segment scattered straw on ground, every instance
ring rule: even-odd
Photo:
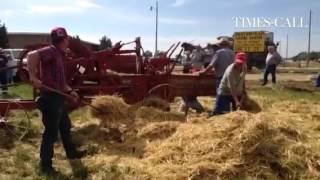
[[[92,106],[96,107],[91,109],[91,116],[100,120],[102,125],[105,126],[120,127],[122,124],[131,125],[129,126],[143,124],[150,122],[175,121],[184,121],[185,119],[183,113],[169,112],[170,107],[168,103],[158,98],[150,98],[140,103],[135,104],[131,106],[125,103],[122,98],[115,96],[97,96],[92,102]]]
[[[293,179],[300,178],[314,178],[319,177],[320,157],[302,142],[307,141],[304,133],[297,130],[289,124],[278,119],[273,119],[264,114],[255,115],[242,112],[236,112],[225,116],[213,118],[213,122],[197,124],[184,124],[179,126],[175,134],[165,141],[152,143],[146,148],[145,159],[152,166],[158,167],[152,169],[154,174],[163,172],[174,171],[172,178],[178,174],[179,178],[201,179],[205,177],[209,179],[212,178],[232,179],[241,177],[252,178],[260,178],[264,179],[273,178]],[[167,163],[167,167],[162,165]]]
[[[125,152],[126,156],[121,155],[117,161],[117,168],[121,170],[122,178],[139,177],[143,179],[233,179],[237,178],[262,179],[320,179],[320,155],[314,150],[313,141],[320,137],[312,135],[307,129],[314,125],[313,131],[320,127],[320,119],[316,120],[315,112],[319,110],[319,104],[305,101],[284,101],[271,105],[268,111],[255,114],[239,111],[225,115],[208,118],[201,115],[185,123],[183,115],[179,113],[165,111],[152,107],[141,106],[135,109],[134,118],[132,129],[126,133],[130,134],[130,138],[117,146],[108,146],[109,153],[104,156],[105,160],[98,164],[109,164],[113,162],[111,154]],[[250,100],[249,105],[253,109],[261,109],[258,102]],[[305,117],[314,124],[305,127],[300,117]],[[124,169],[130,169],[131,174],[122,171]],[[298,113],[309,113],[305,116]],[[313,108],[309,108],[312,103]]]
[[[144,138],[149,140],[164,139],[170,136],[175,132],[177,128],[180,124],[179,122],[171,121],[165,121],[163,122],[155,122],[148,124],[140,129],[139,130],[137,134],[137,137],[140,138]]]
[[[242,110],[253,113],[258,113],[262,111],[262,109],[258,103],[254,100],[253,99],[248,97],[249,98],[246,98],[243,102],[241,109]]]
[[[161,110],[151,107],[140,107],[136,112],[136,119],[141,122],[142,120],[142,123],[151,122],[171,121],[180,121],[180,122],[185,120],[184,115],[185,114],[174,112],[165,112]]]
[[[141,102],[141,106],[150,107],[156,108],[164,111],[170,111],[170,103],[169,103],[166,101],[160,98],[156,97],[149,97],[147,98]]]
[[[277,88],[279,87],[260,89],[260,85],[251,96],[252,100],[249,105],[256,109],[263,108],[262,112],[251,113],[243,111],[237,111],[224,115],[207,118],[207,113],[199,114],[191,112],[187,123],[182,114],[175,112],[179,103],[178,98],[172,106],[173,112],[167,112],[165,106],[150,105],[144,107],[142,103],[134,105],[127,105],[120,97],[106,96],[98,97],[93,101],[93,105],[101,110],[97,111],[90,109],[91,116],[82,116],[82,112],[74,113],[82,117],[74,122],[73,137],[80,148],[88,151],[87,155],[80,160],[67,162],[62,144],[58,143],[55,149],[54,166],[67,177],[55,179],[137,179],[141,180],[160,179],[202,180],[221,179],[320,179],[320,106],[318,92],[300,92]],[[41,122],[38,116],[31,122],[33,129],[39,132],[36,136],[27,136],[23,141],[19,141],[14,138],[8,138],[6,132],[0,130],[0,161],[0,179],[46,179],[37,173],[38,170]],[[200,97],[199,99],[206,109],[212,109],[214,102],[213,98]]]
[[[130,113],[134,113],[141,107],[150,107],[164,111],[170,111],[170,103],[162,99],[157,97],[152,96],[143,100],[132,105],[131,105],[129,109]]]

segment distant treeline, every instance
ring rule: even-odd
[[[300,52],[299,54],[291,58],[295,61],[300,60],[306,60],[308,55],[307,52]],[[311,52],[310,53],[310,60],[312,60],[316,61],[320,60],[320,51],[313,51]]]

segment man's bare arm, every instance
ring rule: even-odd
[[[202,74],[206,74],[209,70],[213,70],[211,71],[215,72],[215,69],[214,68],[216,65],[218,57],[218,54],[214,54],[214,57],[213,55],[212,59],[210,63],[204,70],[200,72],[200,76]]]
[[[210,64],[199,74],[204,74],[208,72],[211,68],[213,72],[214,71],[213,67],[214,66]]]
[[[29,77],[32,84],[34,86],[37,88],[40,88],[42,83],[41,82],[37,76],[38,72],[38,69],[40,61],[40,57],[38,52],[36,51],[31,51],[33,52],[29,52],[27,56],[27,65],[29,73]]]

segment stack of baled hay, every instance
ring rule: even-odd
[[[139,122],[136,128],[136,136],[130,141],[125,142],[120,146],[133,148],[133,140],[139,142],[140,146],[136,146],[135,152],[128,158],[127,151],[124,156],[117,156],[117,162],[116,166],[121,172],[116,176],[127,179],[138,177],[142,179],[190,179],[194,180],[211,179],[320,179],[320,155],[315,151],[319,145],[319,137],[315,132],[320,130],[320,120],[317,115],[320,111],[320,104],[312,104],[313,109],[309,107],[312,103],[304,102],[299,103],[291,102],[282,102],[273,106],[266,112],[255,114],[239,111],[225,115],[213,117],[208,119],[204,116],[196,117],[185,123],[183,117],[177,118],[176,113],[167,112],[151,107],[145,107],[135,108],[135,123]],[[107,167],[115,164],[112,154],[101,153],[93,156],[100,161],[88,160],[92,166]],[[108,146],[110,152],[115,151],[119,154],[119,147]],[[307,113],[303,120],[299,113]],[[128,168],[131,171],[123,171]]]

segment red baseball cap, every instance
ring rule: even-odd
[[[240,52],[236,54],[235,58],[235,62],[239,64],[245,64],[247,61],[247,54],[243,52]]]
[[[56,27],[51,30],[51,34],[50,34],[52,39],[59,39],[68,38],[68,35],[66,29],[62,27]]]

